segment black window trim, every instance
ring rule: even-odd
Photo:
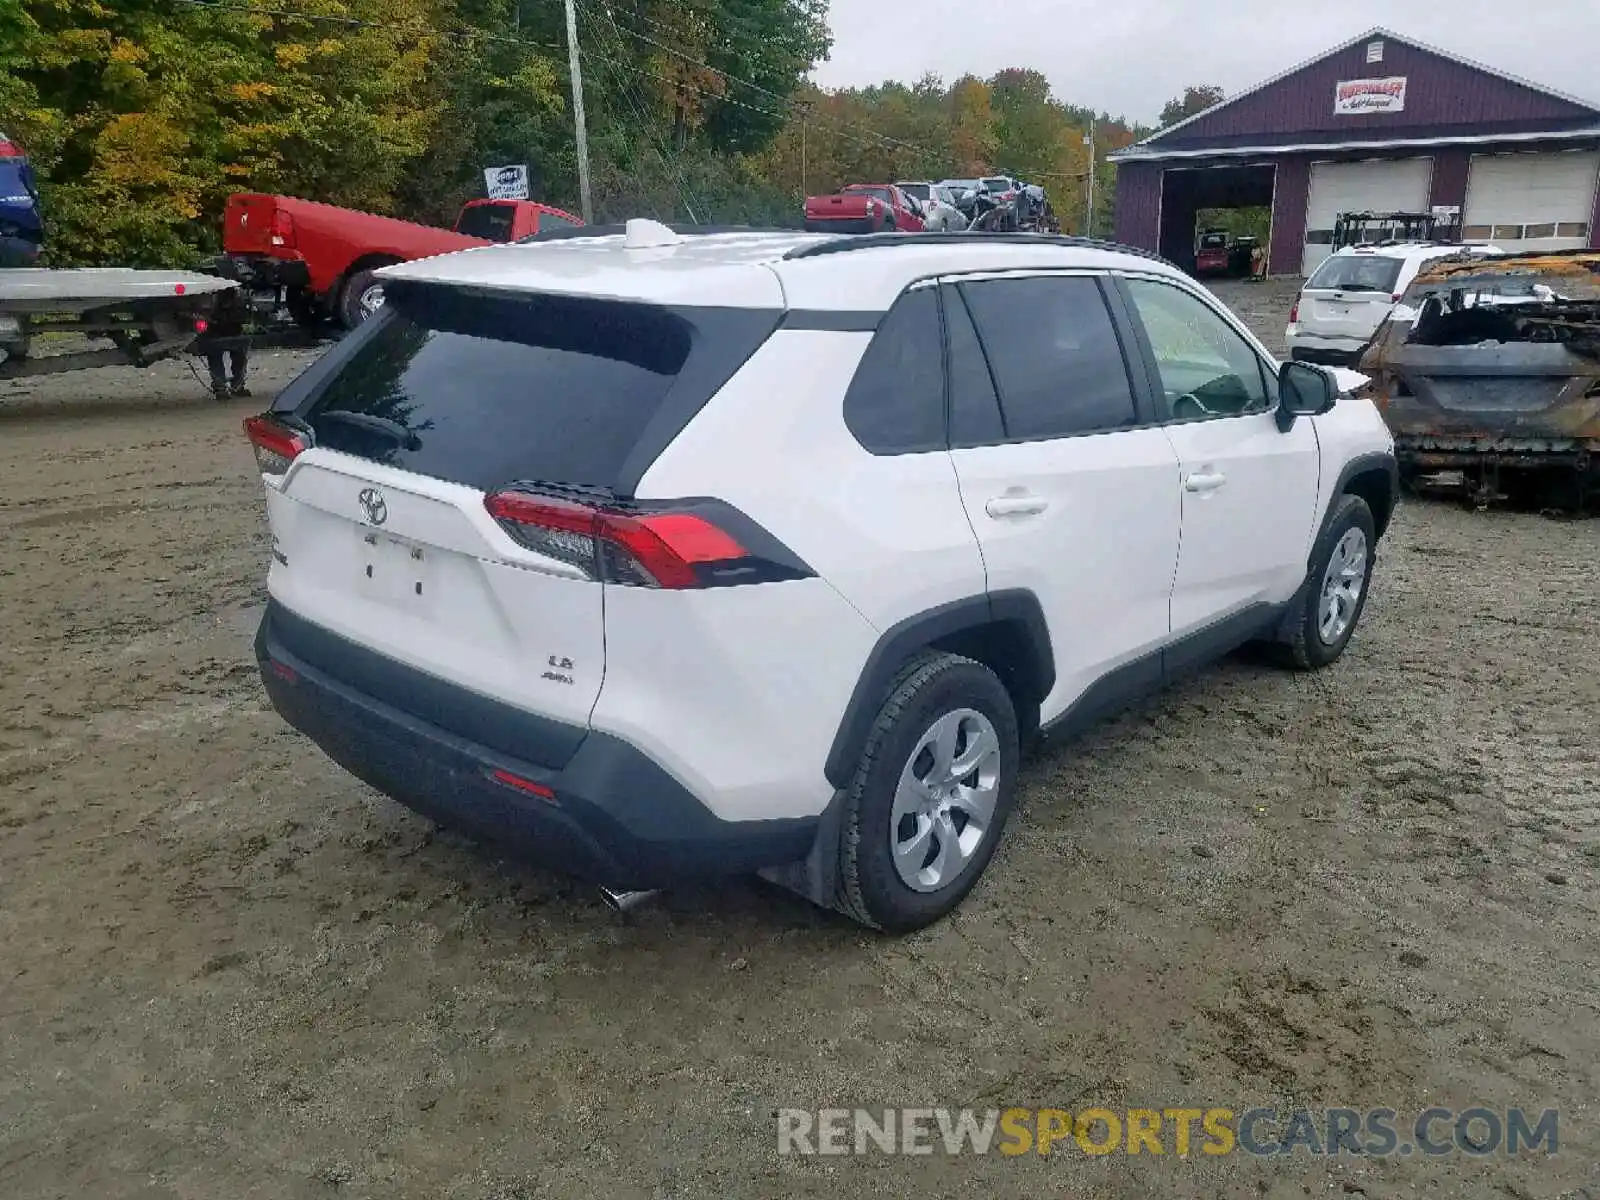
[[[1158,427],[1165,423],[1158,400],[1163,394],[1159,388],[1152,393],[1148,372],[1136,369],[1137,344],[1131,341],[1134,331],[1116,282],[1105,268],[997,268],[989,267],[962,273],[944,273],[937,280],[942,292],[945,287],[958,287],[961,283],[1043,278],[1086,277],[1094,280],[1107,310],[1132,396],[1136,422],[1115,428],[1027,437],[1011,437],[971,443],[949,444],[952,450],[1107,436]],[[968,315],[990,371],[990,378],[1003,416],[1005,408],[1003,393],[992,367],[992,357],[977,321],[968,308]],[[949,398],[950,380],[948,339],[946,335],[945,364],[947,407],[946,434],[949,442]]]
[[[1156,273],[1117,271],[1112,274],[1112,284],[1132,325],[1132,335],[1144,363],[1144,378],[1161,425],[1182,425],[1214,422],[1275,414],[1281,402],[1277,386],[1277,360],[1263,351],[1254,335],[1228,311],[1178,280]],[[1225,325],[1236,333],[1256,358],[1263,386],[1269,403],[1264,409],[1234,414],[1177,418],[1171,411],[1153,348],[1128,286],[1130,280],[1166,285],[1193,298],[1222,320]]]

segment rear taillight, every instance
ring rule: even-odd
[[[295,244],[295,228],[292,216],[287,211],[274,210],[269,229],[269,243],[277,247],[294,248]]]
[[[21,147],[9,139],[6,135],[0,133],[0,158],[19,158],[25,156]]]
[[[716,502],[695,502],[679,506],[593,504],[523,491],[499,491],[484,498],[488,511],[519,545],[583,570],[591,579],[629,586],[678,590],[808,577],[812,572],[782,546],[741,515]],[[729,514],[759,542],[754,550],[725,527]]]
[[[246,419],[244,429],[254,450],[259,469],[265,474],[279,476],[285,474],[292,460],[311,446],[310,437],[293,430],[267,414]]]

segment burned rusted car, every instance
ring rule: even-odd
[[[1370,379],[1362,393],[1379,405],[1393,434],[1403,482],[1444,471],[1460,471],[1467,491],[1479,502],[1503,496],[1541,503],[1556,494],[1581,506],[1588,496],[1600,494],[1600,251],[1575,251],[1485,256],[1463,254],[1435,260],[1420,273],[1364,351],[1358,369]]]

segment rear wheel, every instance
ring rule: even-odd
[[[975,660],[931,651],[914,659],[900,672],[869,734],[861,762],[847,796],[840,850],[840,910],[869,926],[896,934],[920,929],[952,911],[979,880],[993,855],[1014,801],[1020,759],[1017,719],[1010,696],[996,674]]]
[[[347,329],[353,329],[380,311],[384,303],[384,286],[382,281],[375,277],[376,267],[351,273],[340,292],[339,313],[341,321]]]

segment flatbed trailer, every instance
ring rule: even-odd
[[[237,287],[233,281],[189,271],[119,268],[0,268],[0,379],[50,374],[109,365],[148,366],[156,361],[196,349],[220,295]],[[31,353],[33,340],[41,334],[75,333],[110,343],[110,348],[37,356]]]

